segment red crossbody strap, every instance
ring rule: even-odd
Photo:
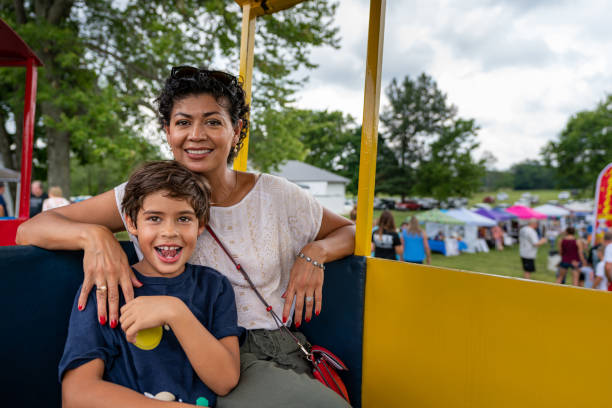
[[[249,284],[251,288],[264,305],[266,307],[266,311],[271,314],[279,330],[283,331],[293,339],[304,353],[309,357],[311,357],[311,353],[299,340],[282,322],[281,320],[272,308],[272,306],[268,304],[257,289],[244,269],[232,256],[209,225],[205,226],[209,233],[225,253],[245,279]]]

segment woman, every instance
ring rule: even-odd
[[[572,227],[568,227],[564,235],[558,245],[559,254],[561,257],[561,262],[559,266],[559,275],[557,278],[557,283],[563,283],[568,269],[572,268],[572,283],[575,287],[579,285],[580,277],[580,265],[586,265],[584,257],[583,243],[575,238],[575,229]]]
[[[380,216],[377,225],[378,228],[372,234],[372,249],[375,257],[395,260],[397,259],[396,254],[400,256],[403,251],[401,241],[396,230],[394,219],[392,213],[385,209]]]
[[[317,265],[350,255],[354,249],[354,227],[352,223],[322,207],[299,187],[283,179],[265,174],[233,171],[228,166],[236,156],[246,136],[249,108],[245,103],[245,93],[237,78],[224,72],[182,66],[173,68],[157,101],[160,121],[175,159],[205,179],[210,184],[212,205],[209,224],[232,254],[242,265],[266,300],[287,324],[293,319],[296,328],[322,311],[323,269]],[[346,401],[311,377],[308,364],[301,356],[295,344],[283,335],[234,265],[207,232],[199,237],[191,263],[211,266],[228,277],[235,291],[239,324],[249,330],[241,351],[241,378],[238,386],[227,396],[219,399],[218,406],[346,406]],[[119,287],[127,301],[133,298],[133,285],[140,286],[129,266],[125,254],[112,233],[125,229],[124,220],[118,209],[123,195],[125,184],[113,190],[75,204],[46,212],[21,225],[17,237],[18,244],[30,244],[49,249],[83,249],[85,278],[78,306],[83,310],[90,289],[96,286],[99,323],[117,327]],[[296,309],[291,317],[293,301]]]
[[[420,228],[419,223],[416,217],[412,216],[409,224],[407,228],[402,230],[402,242],[404,250],[403,255],[403,261],[421,264],[425,261],[426,264],[431,264],[431,253],[428,241],[427,234]]]

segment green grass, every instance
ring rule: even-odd
[[[432,265],[449,268],[498,275],[516,277],[523,277],[522,266],[518,251],[518,243],[510,247],[505,247],[503,251],[492,250],[487,253],[463,253],[457,256],[449,257],[436,253],[432,254]],[[537,280],[551,282],[555,282],[555,272],[548,271],[547,264],[549,245],[547,244],[539,247],[536,262],[536,272],[532,274],[532,279]]]

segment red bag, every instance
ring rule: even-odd
[[[279,329],[289,336],[295,341],[307,360],[311,362],[313,366],[313,376],[319,381],[337,393],[350,404],[349,397],[345,385],[335,370],[348,370],[347,366],[336,356],[330,351],[323,347],[314,345],[302,345],[298,338],[294,336],[288,328],[282,323],[280,319],[261,295],[242,266],[234,259],[216,235],[210,226],[206,225],[206,229],[226,254],[245,279],[266,308],[266,311],[270,313]]]
[[[320,346],[313,345],[311,348],[309,359],[313,365],[313,374],[315,378],[337,393],[342,397],[350,404],[349,397],[345,385],[336,372],[335,369],[340,370],[348,370],[345,364],[336,356],[328,350]]]

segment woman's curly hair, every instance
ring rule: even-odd
[[[240,150],[246,137],[249,121],[248,122],[249,107],[246,103],[242,80],[237,77],[226,72],[190,67],[178,67],[173,69],[172,74],[166,79],[163,89],[155,101],[158,106],[158,117],[162,129],[170,125],[170,116],[175,102],[188,96],[204,94],[209,94],[214,97],[219,104],[226,108],[234,127],[241,119],[242,127],[236,149]],[[232,163],[237,154],[232,148],[227,159],[228,164]],[[174,71],[182,68],[186,68],[187,74],[180,75],[180,70],[176,76]]]

